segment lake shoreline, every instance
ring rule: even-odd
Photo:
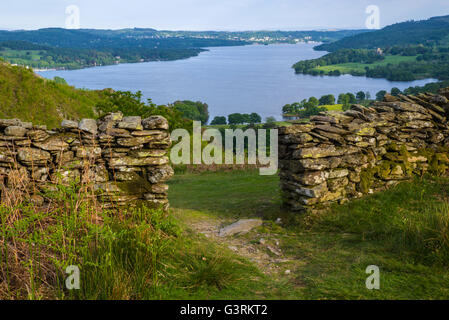
[[[121,62],[109,64],[100,65],[96,65],[82,66],[78,68],[69,69],[64,67],[58,68],[38,69],[32,68],[34,72],[38,72],[59,71],[73,71],[93,68],[102,67],[107,67],[116,65],[131,64],[136,64],[152,62],[158,62],[175,61],[189,59],[193,57],[195,57],[202,53],[209,50],[201,48],[200,48],[199,47],[200,52],[192,55],[188,57],[173,59],[157,59],[141,61],[129,62]]]
[[[216,116],[226,116],[232,113],[259,113],[263,119],[272,116],[281,121],[282,106],[315,96],[319,98],[323,95],[362,91],[370,92],[372,97],[379,91],[397,87],[402,90],[411,86],[421,86],[435,80],[429,79],[410,82],[391,82],[387,80],[346,75],[338,77],[295,74],[291,66],[297,61],[317,58],[327,53],[313,50],[314,44],[292,44],[252,45],[225,47],[209,47],[198,56],[180,60],[122,64],[73,70],[38,72],[42,76],[51,80],[54,76],[63,77],[70,85],[80,88],[99,90],[106,88],[123,91],[142,91],[144,99],[150,99],[158,105],[164,105],[179,100],[201,101],[208,104],[211,120]]]
[[[192,55],[188,57],[173,59],[157,59],[141,61],[129,62],[123,62],[108,64],[100,65],[96,65],[82,66],[78,68],[69,69],[64,67],[58,68],[49,68],[39,69],[31,68],[36,72],[59,71],[70,71],[86,69],[92,68],[113,66],[115,65],[132,64],[136,64],[152,62],[164,62],[184,60],[199,56],[200,54],[208,51],[212,48],[231,47],[257,46],[268,45],[287,44],[292,45],[303,44],[301,43],[270,43],[266,44],[258,43],[247,43],[249,44],[230,46],[208,47],[201,48],[197,48],[200,52]],[[320,42],[308,41],[303,43],[318,45],[322,43]]]

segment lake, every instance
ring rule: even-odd
[[[51,71],[37,72],[48,79],[57,76],[65,78],[69,84],[79,88],[97,89],[110,88],[118,90],[142,91],[145,98],[151,98],[156,104],[165,104],[180,100],[202,101],[209,105],[210,119],[218,115],[226,116],[232,113],[245,113],[258,112],[264,120],[268,115],[281,119],[282,106],[313,96],[318,97],[331,93],[337,97],[339,93],[369,91],[373,98],[378,91],[397,87],[402,90],[411,86],[423,85],[437,80],[430,79],[407,82],[392,82],[387,80],[345,75],[338,77],[297,75],[291,67],[296,61],[317,58],[326,53],[312,50],[316,44],[293,44],[255,45],[232,47],[214,47],[196,57],[174,61],[163,61],[96,67],[70,71]]]

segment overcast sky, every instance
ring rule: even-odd
[[[0,12],[0,29],[35,29],[47,27],[64,27],[66,18],[65,10],[68,5],[77,5],[80,10],[80,28],[91,28],[114,29],[133,27],[145,27],[169,30],[253,30],[268,29],[297,30],[339,28],[364,28],[367,15],[364,11],[368,5],[377,5],[380,10],[380,27],[409,19],[419,20],[449,14],[449,0],[37,0],[3,0]]]

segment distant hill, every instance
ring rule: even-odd
[[[59,28],[47,28],[36,30],[0,31],[0,57],[11,63],[39,68],[55,68],[74,69],[93,66],[150,61],[185,59],[197,55],[204,50],[203,47],[244,45],[248,42],[235,40],[202,38],[178,36],[176,37],[166,36],[152,29],[95,30],[91,29],[83,29],[71,30]]]
[[[19,118],[24,121],[30,121],[36,124],[46,124],[49,128],[58,127],[62,119],[79,119],[85,117],[95,117],[94,107],[103,97],[103,91],[98,91],[84,90],[76,89],[66,84],[57,83],[57,81],[47,80],[40,77],[33,73],[33,71],[22,67],[12,66],[4,62],[0,62],[0,118]]]
[[[161,49],[174,48],[179,49],[196,48],[216,46],[241,45],[246,44],[245,42],[236,40],[202,38],[183,36],[166,36],[161,32],[150,29],[133,29],[111,30],[79,29],[47,28],[36,30],[28,30],[8,31],[0,30],[0,41],[26,41],[31,43],[63,48],[92,49],[121,49],[132,48]]]
[[[391,47],[396,46],[419,45],[421,44],[426,46],[439,45],[445,45],[449,46],[449,15],[446,16],[434,17],[427,20],[417,21],[410,21],[394,24],[377,31],[362,33],[347,37],[332,43],[328,43],[317,46],[315,49],[333,52],[342,49],[370,49]]]
[[[45,28],[37,30],[0,31],[0,57],[11,63],[41,69],[55,68],[60,69],[77,69],[86,67],[138,62],[178,60],[196,56],[202,52],[208,47],[245,45],[252,43],[295,43],[301,41],[311,41],[330,42],[367,30],[310,31],[246,31],[242,32],[190,31],[162,31],[146,28],[140,28],[113,30],[81,29],[72,30],[59,28]]]
[[[179,49],[200,48],[219,46],[243,45],[255,42],[292,42],[296,39],[325,42],[334,41],[363,32],[368,32],[365,30],[306,31],[246,31],[238,32],[216,31],[163,31],[141,28],[113,30],[87,29],[44,28],[37,30],[24,30],[10,31],[0,30],[0,41],[24,41],[36,44],[62,48],[93,49],[120,49],[133,48],[160,49],[175,48]]]

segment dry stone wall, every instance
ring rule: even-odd
[[[284,204],[293,211],[300,211],[310,209],[315,210],[335,202],[339,203],[387,188],[415,175],[421,175],[427,172],[437,175],[447,174],[449,166],[449,127],[447,119],[449,115],[449,87],[436,94],[429,93],[412,96],[401,95],[397,96],[386,95],[383,102],[376,102],[370,108],[355,104],[346,112],[333,114],[325,113],[312,117],[310,123],[280,128],[279,144],[280,172],[281,186]]]
[[[84,119],[78,122],[67,120],[62,121],[61,128],[49,130],[44,126],[40,126],[14,119],[0,119],[0,183],[3,199],[18,193],[25,193],[33,200],[39,202],[45,201],[41,194],[58,184],[81,183],[91,185],[95,195],[106,207],[142,203],[150,207],[168,208],[167,192],[168,186],[163,183],[173,175],[166,153],[171,144],[167,119],[160,116],[154,116],[144,119],[133,116],[125,117],[120,113],[111,113],[98,120]]]

